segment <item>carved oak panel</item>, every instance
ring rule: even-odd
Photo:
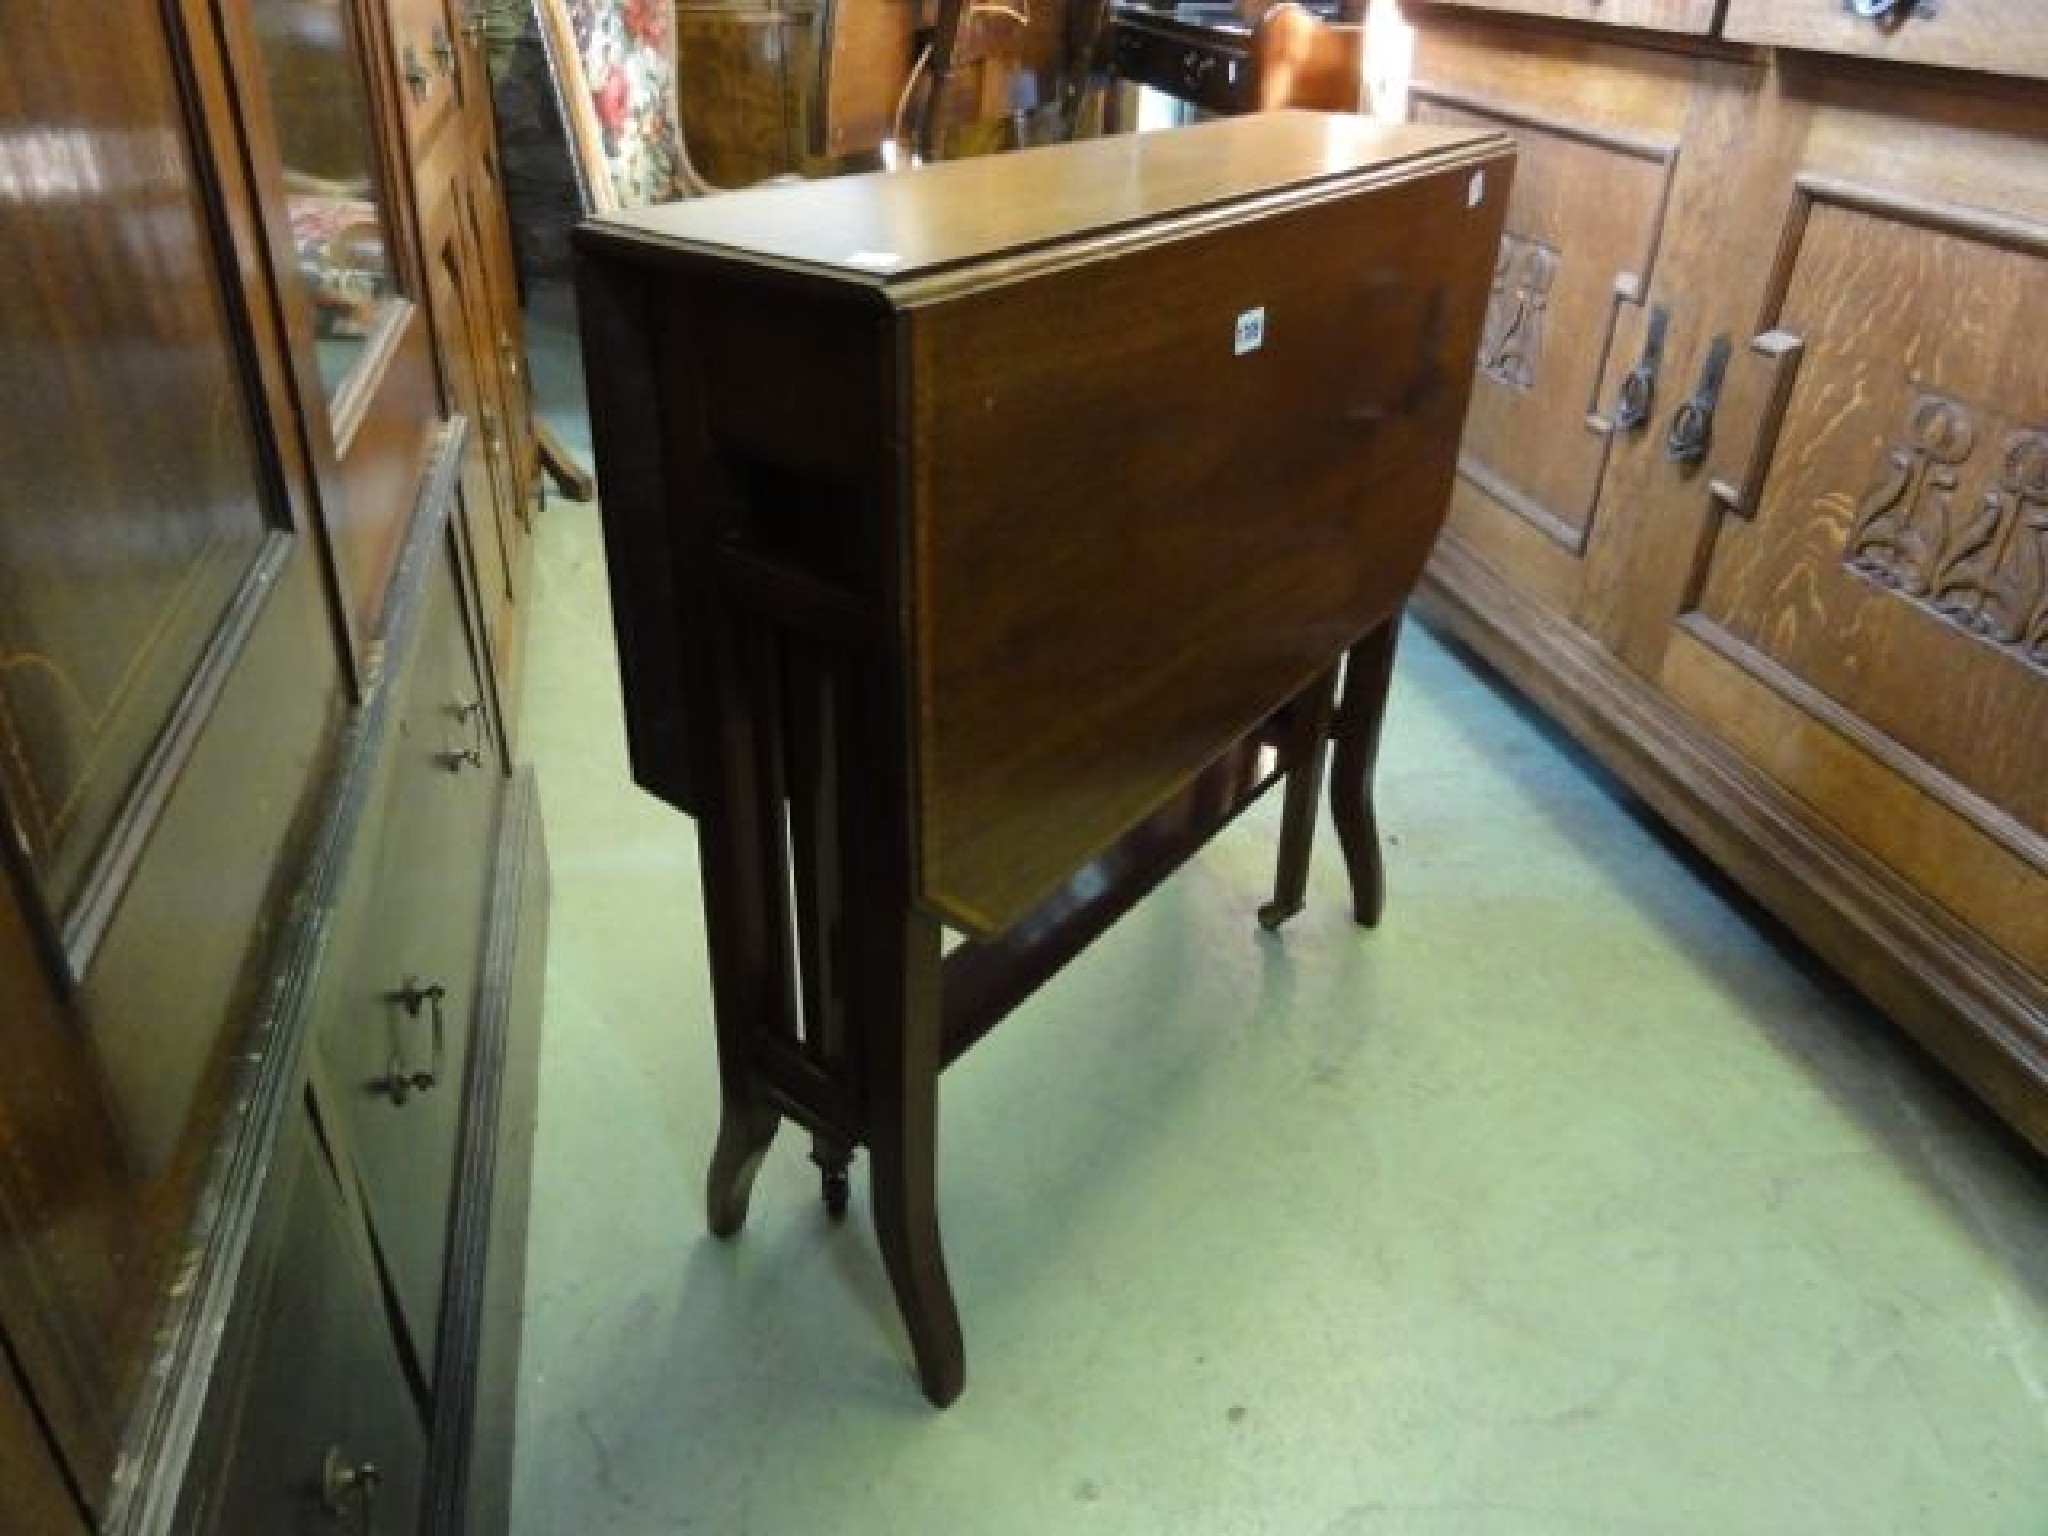
[[[1500,244],[1477,365],[1482,376],[1494,383],[1521,390],[1533,390],[1543,357],[1550,296],[1557,279],[1559,260],[1557,251],[1541,242],[1509,232]]]
[[[1464,478],[1574,554],[1585,550],[1611,441],[1602,426],[1591,423],[1613,342],[1622,291],[1645,292],[1655,264],[1676,151],[1669,143],[1634,137],[1424,85],[1415,90],[1417,120],[1499,128],[1516,138],[1520,159],[1477,364],[1478,372],[1459,469]]]
[[[1708,535],[1689,629],[2034,861],[2048,856],[2048,462],[2048,354],[2019,319],[2048,301],[2048,232],[1812,178],[1801,182],[1787,229],[1773,326],[1805,339],[1805,359],[1780,421],[1764,424],[1782,446],[1768,467],[1753,525],[1725,515]]]
[[[1860,503],[1845,555],[1850,567],[2037,666],[2048,667],[2048,428],[2011,431],[1993,449],[1979,432],[1977,414],[1964,402],[1932,393],[1919,396],[1871,489]]]

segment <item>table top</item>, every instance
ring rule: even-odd
[[[787,268],[888,293],[960,267],[1113,238],[1204,210],[1313,192],[1333,183],[1400,177],[1427,164],[1498,146],[1498,135],[1456,127],[1380,123],[1356,115],[1289,110],[1227,119],[1155,133],[1118,135],[910,169],[776,185],[631,211],[584,224],[578,240],[610,248],[631,247],[646,255],[745,262]]]

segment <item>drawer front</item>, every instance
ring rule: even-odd
[[[1497,13],[1547,17],[1615,26],[1703,36],[1712,32],[1717,0],[1433,0],[1428,4],[1411,7],[1418,15],[1432,9],[1476,10]],[[1760,0],[1763,7],[1780,4],[1783,0]]]
[[[1214,112],[1235,113],[1250,110],[1255,104],[1248,44],[1231,37],[1201,37],[1181,35],[1147,25],[1119,21],[1114,41],[1115,73],[1122,78],[1151,87]]]
[[[397,699],[338,919],[338,938],[323,986],[318,1032],[320,1065],[397,1300],[422,1372],[432,1373],[468,1042],[476,1001],[492,836],[503,787],[500,760],[446,542],[441,543],[423,591],[413,650],[399,678]]]
[[[209,1479],[189,1489],[179,1527],[230,1536],[362,1533],[396,1536],[419,1530],[426,1446],[421,1412],[409,1389],[355,1212],[347,1203],[306,1119],[300,1117],[284,1130],[271,1205],[277,1262],[233,1400],[208,1411],[220,1438]]]
[[[2048,19],[2039,0],[1896,0],[1888,6],[1879,0],[1769,0],[1730,0],[1725,32],[1733,40],[1934,66],[1966,69],[2048,80]],[[1858,14],[1884,6],[1881,15]]]

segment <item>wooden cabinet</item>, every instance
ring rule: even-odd
[[[1650,799],[2041,1145],[2048,1141],[2048,365],[2020,318],[2048,304],[2048,105],[2036,88],[1979,73],[1870,65],[1814,51],[1704,49],[1471,17],[1433,6],[1425,12],[1415,96],[1422,116],[1500,123],[1524,151],[1447,536],[1432,566],[1431,600],[1440,617],[1549,706]],[[1791,33],[1794,6],[1738,4],[1730,32],[1832,48],[1833,25]],[[1588,297],[1611,282],[1611,320]],[[1883,34],[1903,48],[1920,17]]]
[[[494,514],[495,483],[463,505],[462,463],[490,401],[506,404],[507,484],[522,485],[523,386],[486,156],[466,125],[484,107],[466,36],[416,107],[402,65],[408,40],[435,50],[437,5],[360,0],[119,0],[97,25],[30,28],[0,64],[10,210],[0,260],[10,511],[0,522],[0,1052],[0,1530],[314,1529],[325,1445],[339,1446],[336,1476],[374,1461],[377,1529],[451,1528],[494,1497],[473,1472],[504,1464],[476,1435],[502,1436],[506,1296],[517,1297],[523,1162],[503,1153],[505,1125],[528,1123],[544,881],[530,782],[510,773],[493,659],[517,652],[507,576],[485,582],[469,524]],[[373,1071],[404,1074],[440,1127],[397,1160],[350,1121],[326,1042],[374,1035],[345,1026],[345,980],[400,992],[417,975],[424,1019]],[[419,153],[462,137],[472,196],[453,270],[491,325],[481,380],[457,410],[441,390],[454,369],[434,311]],[[339,1506],[360,1527],[366,1479]],[[432,1000],[442,1004],[442,1065],[433,1053]]]

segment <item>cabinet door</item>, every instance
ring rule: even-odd
[[[156,1316],[218,1120],[220,1092],[271,957],[277,907],[315,796],[316,766],[343,708],[343,684],[287,374],[260,270],[264,241],[210,6],[114,0],[89,24],[22,26],[0,60],[0,112],[18,145],[0,252],[0,462],[8,467],[0,553],[0,1056],[0,1326],[75,1484],[95,1504],[107,1490],[121,1425],[140,1392]]]
[[[502,767],[447,543],[438,539],[425,581],[365,822],[367,845],[354,854],[316,1027],[323,1082],[334,1107],[335,1135],[358,1174],[376,1241],[423,1378],[433,1371],[471,1024],[476,1005],[492,836],[503,787]]]
[[[472,138],[461,207],[474,266],[472,294],[488,364],[486,390],[497,406],[503,464],[502,492],[507,499],[500,516],[517,526],[519,535],[509,549],[510,591],[515,599],[523,587],[523,555],[538,494],[539,459],[525,359],[518,285],[511,250],[503,181],[494,132],[486,131]]]
[[[1673,481],[1671,564],[1689,575],[1661,667],[1663,688],[1776,780],[1819,809],[1855,843],[2037,977],[2048,976],[2048,355],[2030,318],[2048,311],[2048,102],[1945,93],[1937,76],[1913,82],[1792,73],[1774,101],[1795,173],[1760,191],[1741,221],[1741,242],[1754,250],[1732,318],[1745,321],[1711,455],[1697,476]],[[2048,1066],[2048,1032],[2025,1047]]]
[[[465,156],[438,156],[423,171],[439,192],[427,227],[428,287],[448,408],[471,424],[461,474],[461,513],[482,617],[487,668],[501,706],[516,699],[520,605],[530,534],[527,518],[532,484],[531,417],[526,408],[523,356],[513,324],[493,315],[488,269],[476,246],[480,222],[474,211],[475,167]]]
[[[1671,56],[1468,25],[1427,30],[1421,40],[1412,97],[1417,120],[1496,128],[1515,137],[1519,158],[1480,351],[1448,533],[1546,608],[1570,617],[1580,610],[1590,554],[1606,532],[1601,492],[1617,442],[1641,438],[1651,418],[1617,426],[1614,402],[1621,378],[1645,355],[1695,71],[1688,61]]]
[[[363,664],[438,425],[430,340],[411,243],[402,138],[378,110],[391,94],[380,83],[386,59],[380,7],[367,0],[250,0],[246,5],[218,8],[266,221],[272,267],[291,333],[294,380],[304,406],[301,426],[319,482],[319,513],[345,603],[343,618]]]

